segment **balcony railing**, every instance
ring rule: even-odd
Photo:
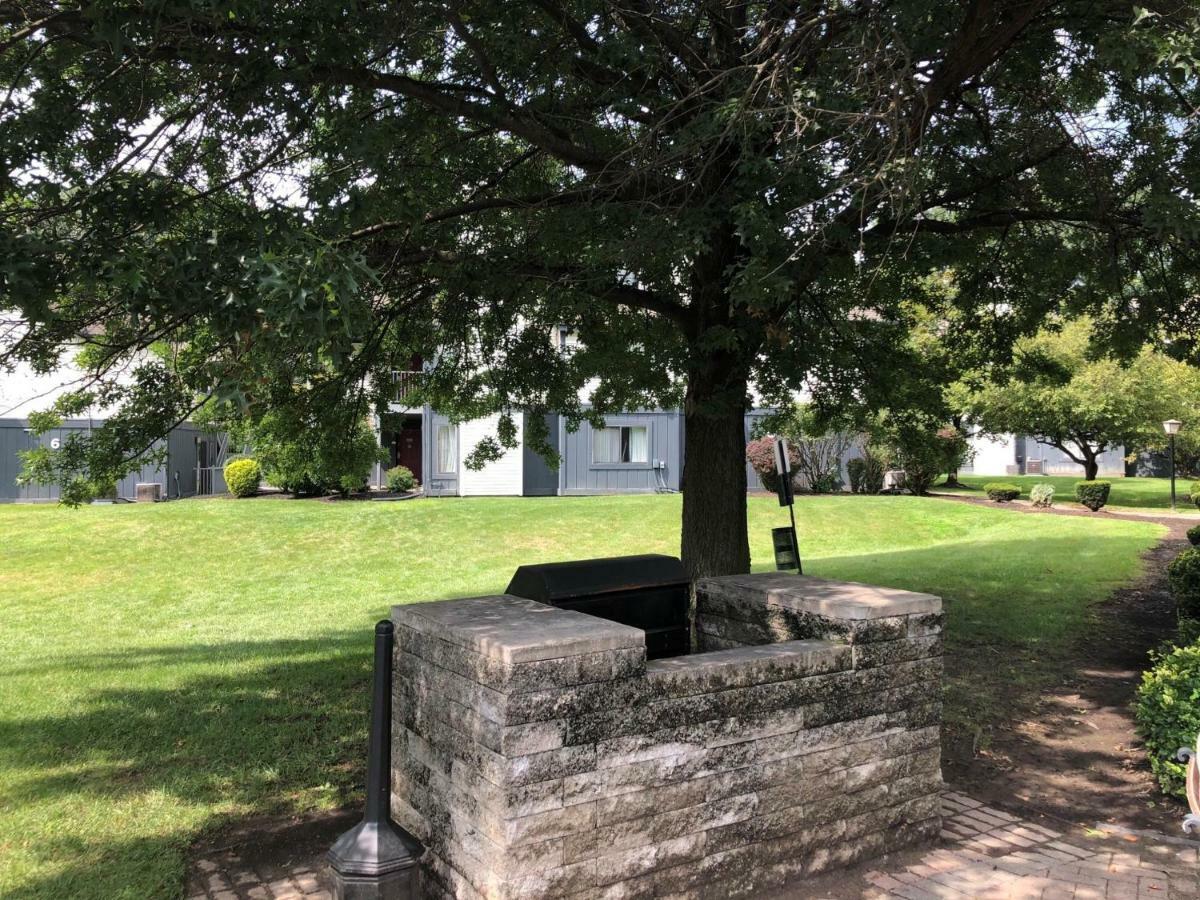
[[[392,402],[404,405],[411,405],[410,400],[415,400],[415,394],[420,384],[423,373],[419,371],[405,370],[398,370],[392,372],[392,389],[391,396]]]

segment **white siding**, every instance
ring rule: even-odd
[[[517,447],[506,451],[502,458],[478,471],[469,470],[462,462],[482,438],[495,435],[499,417],[495,415],[459,425],[459,448],[460,456],[459,479],[459,492],[460,496],[483,495],[521,495],[523,491],[523,416],[514,416],[517,432]]]
[[[995,437],[977,433],[968,440],[975,454],[971,467],[968,471],[972,474],[984,476],[1002,476],[1008,473],[1007,467],[1016,464],[1016,443],[1014,435],[1008,434]]]

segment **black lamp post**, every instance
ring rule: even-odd
[[[1177,420],[1172,419],[1163,422],[1163,428],[1169,438],[1170,491],[1172,512],[1176,510],[1176,475],[1175,452],[1175,437],[1181,429],[1183,423]]]
[[[394,627],[391,621],[381,620],[375,628],[375,657],[370,738],[367,772],[367,797],[364,818],[358,825],[341,835],[328,853],[334,897],[338,900],[417,900],[422,896],[419,881],[419,862],[424,850],[419,841],[392,821],[389,812],[391,789],[391,700]]]

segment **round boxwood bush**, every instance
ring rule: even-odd
[[[1189,499],[1200,509],[1200,481],[1194,481],[1191,485],[1189,493]]]
[[[231,461],[225,465],[223,472],[225,481],[229,491],[236,497],[242,498],[253,496],[257,492],[261,479],[261,470],[257,461],[248,457]]]
[[[1078,502],[1092,511],[1097,511],[1107,504],[1111,488],[1111,482],[1103,480],[1077,482],[1075,486],[1075,495]]]
[[[1021,495],[1021,490],[1017,484],[998,482],[985,484],[984,489],[989,499],[995,502],[1008,502],[1016,499]]]
[[[1175,750],[1187,746],[1194,747],[1200,730],[1200,644],[1193,643],[1153,657],[1154,666],[1144,673],[1138,691],[1135,711],[1138,730],[1144,740],[1152,771],[1164,793],[1184,797],[1185,765],[1175,759]]]
[[[1192,545],[1200,545],[1200,525],[1196,525],[1188,529],[1186,533],[1189,540]]]
[[[1171,592],[1176,602],[1178,614],[1182,618],[1200,619],[1200,548],[1189,548],[1180,553],[1168,566],[1168,576]]]
[[[412,490],[416,482],[413,472],[405,466],[399,465],[387,470],[386,477],[388,490],[395,493],[404,493]]]

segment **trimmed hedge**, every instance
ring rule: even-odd
[[[387,470],[386,475],[388,490],[394,493],[404,493],[412,490],[416,482],[413,472],[405,466],[399,465]]]
[[[1075,495],[1078,502],[1094,512],[1106,505],[1111,489],[1111,482],[1103,480],[1077,482],[1075,486]]]
[[[1168,566],[1168,578],[1171,592],[1176,602],[1178,615],[1182,618],[1200,619],[1200,548],[1193,547],[1182,551]]]
[[[1191,485],[1188,497],[1199,509],[1200,507],[1200,481],[1194,481]]]
[[[1185,764],[1176,760],[1175,751],[1184,746],[1194,747],[1200,730],[1200,644],[1193,643],[1153,656],[1154,666],[1144,673],[1137,694],[1135,713],[1138,731],[1144,739],[1151,769],[1163,791],[1169,795],[1184,797]]]
[[[1186,533],[1191,544],[1195,546],[1200,545],[1200,525],[1196,525],[1188,529]]]
[[[224,478],[229,491],[236,497],[243,498],[255,495],[258,490],[262,475],[260,466],[256,460],[249,458],[240,458],[227,463],[223,470]]]
[[[1045,508],[1050,508],[1053,502],[1054,490],[1053,485],[1047,484],[1035,484],[1030,491],[1030,499],[1034,507]]]
[[[984,489],[989,499],[998,503],[1011,501],[1020,497],[1021,491],[1020,487],[1011,483],[996,482],[984,484]]]

